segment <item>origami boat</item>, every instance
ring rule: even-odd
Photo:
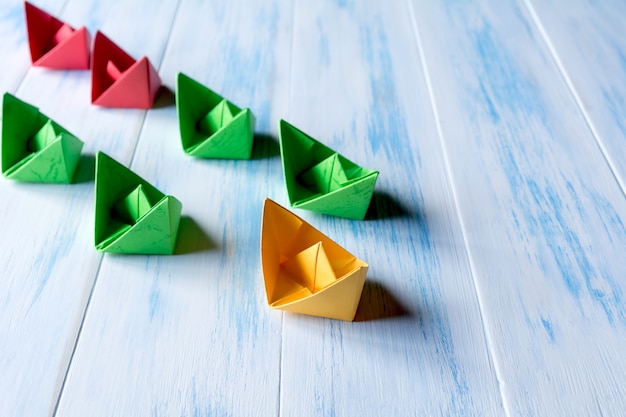
[[[179,73],[177,79],[177,88],[176,101],[181,139],[184,152],[195,157],[208,158],[239,159],[250,159],[252,151],[255,119],[249,108],[241,109],[206,87],[182,73]]]
[[[175,197],[165,195],[133,172],[102,152],[98,152],[96,160],[95,209],[95,245],[97,250],[102,252],[142,254],[172,254],[175,248],[182,205]]]
[[[25,1],[25,14],[31,58],[34,66],[46,67],[56,69],[89,69],[90,47],[90,36],[88,31],[84,26],[76,30],[67,24]]]
[[[72,179],[80,158],[83,142],[65,129],[40,112],[37,108],[5,92],[3,99],[2,120],[2,173],[7,178],[20,181],[54,183],[70,183]]]
[[[96,32],[92,62],[92,103],[99,106],[125,108],[138,108],[147,109],[152,107],[161,85],[161,80],[156,70],[145,56],[136,61],[101,32]]]
[[[280,120],[279,127],[281,156],[288,195],[292,207],[305,209],[335,216],[360,220],[364,218],[371,200],[378,175],[378,171],[362,168],[295,127],[284,120]]]
[[[353,320],[359,303],[368,268],[366,263],[358,259],[305,221],[270,199],[266,199],[264,205],[261,236],[261,255],[262,267],[268,304],[273,308],[298,313],[349,321]]]

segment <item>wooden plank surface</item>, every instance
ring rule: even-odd
[[[103,150],[126,163],[130,160],[145,111],[106,110],[90,106],[90,75],[88,71],[69,72],[30,68],[16,90],[18,97],[32,104],[85,142],[84,157],[78,170],[76,185],[24,184],[4,180],[0,182],[0,219],[3,238],[0,242],[2,257],[2,283],[0,357],[0,390],[3,394],[0,403],[0,415],[51,415],[55,409],[101,259],[93,246],[93,154],[98,150]],[[80,1],[68,1],[58,17],[76,26],[86,23],[93,34],[97,28],[103,30],[135,56],[146,55],[159,62],[168,36],[167,29],[152,34],[157,39],[145,40],[140,36],[156,24],[169,28],[176,4],[166,4],[147,8],[140,2],[130,2],[122,9],[112,4],[86,4]],[[29,56],[22,53],[6,57],[15,60],[16,66],[29,65]],[[24,26],[19,32],[21,48],[26,48]],[[4,80],[8,91],[17,87]],[[122,22],[131,22],[133,26],[122,26]],[[49,10],[62,10],[58,5]],[[3,20],[4,25],[15,22]]]
[[[513,2],[465,2],[442,5],[424,1],[414,1],[414,14],[419,31],[458,203],[479,298],[508,415],[620,415],[624,408],[626,369],[623,353],[626,340],[626,306],[623,300],[626,238],[622,217],[626,211],[623,195],[549,52],[524,6]]]
[[[252,161],[236,161],[195,159],[183,153],[178,130],[176,109],[172,104],[149,112],[141,131],[131,168],[165,192],[176,196],[183,204],[183,220],[177,255],[171,257],[105,256],[102,264],[57,415],[63,416],[157,415],[276,415],[278,411],[281,332],[281,316],[267,309],[259,263],[259,233],[263,199],[283,188],[274,120],[285,111],[289,62],[291,6],[288,1],[274,1],[256,5],[241,1],[206,2],[182,0],[179,7],[160,72],[165,83],[173,90],[177,73],[181,71],[218,92],[241,107],[250,107],[257,118],[257,137]],[[258,28],[252,32],[241,28]]]
[[[626,40],[623,34],[626,23],[626,3],[617,1],[597,2],[581,0],[570,2],[564,8],[562,2],[554,1],[527,1],[526,3],[532,16],[574,95],[575,100],[582,110],[585,119],[621,185],[622,190],[626,190],[626,121]]]
[[[624,195],[625,83],[624,5],[618,2],[505,0],[501,2],[408,0],[404,2],[271,0],[267,2],[181,0],[177,2],[40,0],[34,2],[75,26],[100,29],[134,57],[149,56],[167,88],[151,111],[106,109],[90,106],[90,72],[54,71],[30,67],[21,1],[0,0],[0,58],[6,63],[0,74],[0,87],[37,107],[86,142],[76,184],[64,186],[0,181],[0,416],[152,415],[371,416],[404,415],[513,416],[618,416],[626,409],[625,199]],[[357,163],[381,172],[367,220],[359,222],[293,210],[371,265],[355,323],[281,313],[267,308],[258,256],[262,201],[267,196],[287,206],[277,140],[277,121],[283,117]],[[96,253],[93,244],[93,154],[103,150],[184,204],[180,236],[175,256],[113,256]],[[182,153],[173,94],[180,70],[242,107],[250,107],[258,119],[252,161],[196,160]]]
[[[366,222],[350,221],[302,212],[306,217],[371,265],[356,324],[292,315],[284,316],[281,403],[281,416],[419,415],[503,415],[496,377],[486,344],[478,304],[451,191],[407,4],[391,2],[384,8],[357,1],[347,6],[336,2],[298,2],[294,14],[292,79],[288,119],[338,152],[368,168],[380,170],[374,214]]]

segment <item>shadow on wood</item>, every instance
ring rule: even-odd
[[[269,135],[263,134],[255,134],[254,137],[253,149],[251,159],[256,160],[276,157],[280,155],[280,147],[277,140],[273,137]]]
[[[152,108],[156,109],[163,108],[176,105],[176,101],[174,92],[167,87],[162,85],[159,90],[156,97]]]
[[[95,156],[91,154],[83,154],[80,158],[72,182],[72,184],[86,183],[95,181]]]
[[[210,239],[210,238],[192,218],[188,216],[182,216],[180,220],[177,244],[174,253],[176,255],[188,254],[190,253],[206,251],[217,248],[219,246]]]
[[[399,302],[392,293],[387,290],[381,283],[367,279],[365,283],[358,308],[355,317],[354,322],[360,322],[401,317],[411,317],[412,313]]]
[[[377,220],[390,218],[403,217],[411,215],[411,212],[400,203],[396,199],[386,192],[374,191],[371,201],[364,220]]]

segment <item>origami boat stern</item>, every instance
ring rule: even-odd
[[[264,205],[261,244],[261,257],[267,300],[270,307],[291,312],[350,321],[354,319],[366,277],[368,265],[348,252],[302,219],[271,200],[266,198]]]
[[[78,70],[89,69],[90,61],[90,36],[88,30],[84,26],[76,30],[67,24],[25,1],[25,14],[31,58],[33,65],[55,69],[73,69]]]
[[[184,152],[195,157],[206,158],[235,159],[250,159],[252,153],[255,118],[249,108],[241,109],[206,87],[182,73],[179,73],[177,79],[177,88],[176,101],[181,139]]]
[[[3,99],[2,148],[2,174],[9,179],[28,182],[67,183],[71,182],[80,159],[83,142],[59,125],[44,115],[35,107],[20,100],[5,92]]]
[[[95,246],[98,251],[117,253],[150,254],[172,254],[175,250],[182,205],[175,197],[165,195],[137,175],[102,152],[98,152],[96,163],[96,202],[95,225]]]
[[[336,216],[360,220],[364,218],[371,200],[378,175],[378,171],[362,168],[282,119],[279,124],[281,155],[287,190],[291,206]]]

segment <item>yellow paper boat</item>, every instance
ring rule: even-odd
[[[299,217],[271,200],[266,198],[263,213],[261,244],[261,259],[268,305],[273,308],[297,313],[349,321],[353,320],[359,303],[368,268],[367,264],[350,253]]]

